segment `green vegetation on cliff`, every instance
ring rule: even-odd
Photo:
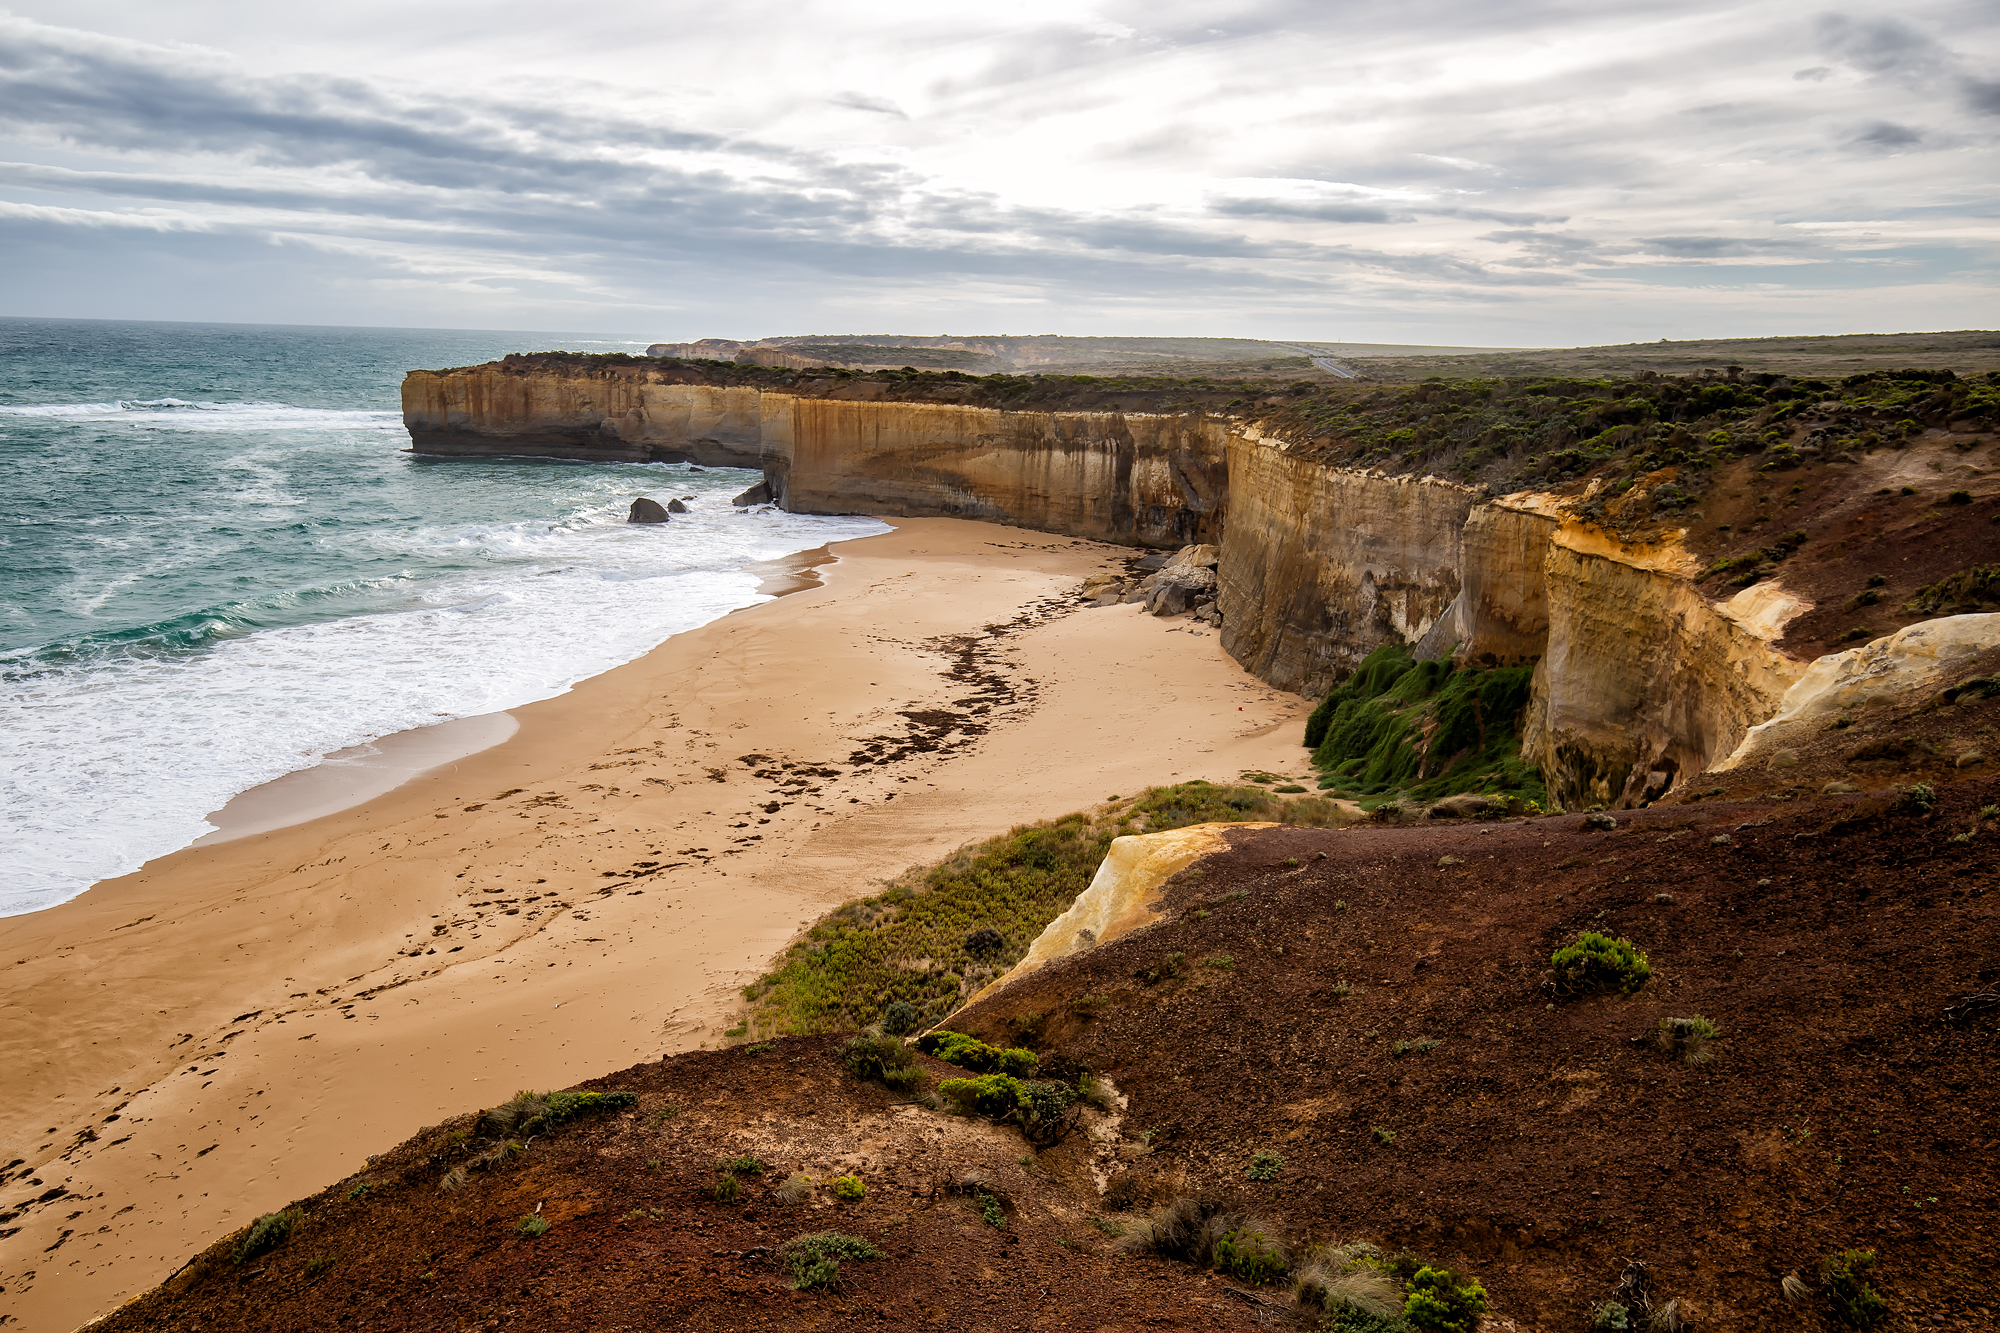
[[[1449,658],[1417,660],[1401,645],[1385,645],[1369,655],[1346,682],[1328,693],[1308,718],[1304,741],[1313,751],[1313,764],[1322,770],[1321,788],[1376,804],[1396,793],[1427,801],[1466,792],[1508,800],[1546,802],[1546,792],[1538,769],[1521,762],[1520,723],[1529,698],[1533,667],[1456,667]]]
[[[787,948],[772,971],[744,989],[751,1006],[746,1029],[750,1037],[855,1030],[875,1024],[894,1005],[897,1030],[932,1024],[957,1008],[965,998],[1018,962],[1041,931],[1087,887],[1113,838],[1210,822],[1274,822],[1320,827],[1342,823],[1340,808],[1320,796],[1287,799],[1259,789],[1195,781],[1150,790],[1132,800],[1114,801],[1097,814],[1075,813],[963,848],[939,864],[908,871],[880,894],[840,906]]]

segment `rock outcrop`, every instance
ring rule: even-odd
[[[669,510],[650,498],[640,497],[633,501],[628,514],[627,522],[631,524],[663,524],[670,521]]]
[[[1953,616],[1917,624],[1858,648],[1822,657],[1805,668],[1782,698],[1773,716],[1747,729],[1739,744],[1712,768],[1719,772],[1771,761],[1773,757],[1839,723],[1843,729],[1865,720],[1876,710],[1901,709],[1937,691],[1986,652],[2000,646],[2000,612]]]

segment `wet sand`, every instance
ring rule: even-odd
[[[835,563],[767,571],[780,599],[725,616],[556,698],[511,711],[517,732],[337,812],[188,849],[46,911],[0,922],[0,1162],[0,1212],[61,1188],[0,1226],[0,1328],[67,1331],[163,1278],[218,1235],[363,1166],[367,1156],[450,1114],[716,1041],[741,1004],[737,992],[803,924],[887,877],[976,839],[1166,781],[1302,770],[1304,701],[1259,684],[1222,653],[1217,635],[1128,606],[1085,610],[1071,596],[1078,582],[1129,551],[989,524],[928,518],[834,548]],[[266,821],[313,813],[309,801],[267,792]]]

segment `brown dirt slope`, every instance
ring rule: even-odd
[[[1297,1239],[1373,1238],[1470,1269],[1522,1328],[1581,1329],[1633,1257],[1652,1264],[1655,1299],[1683,1298],[1704,1330],[1832,1328],[1824,1297],[1788,1306],[1779,1280],[1844,1247],[1873,1248],[1896,1328],[1992,1329],[2000,1306],[1986,1277],[2000,1260],[2000,1135],[1991,1112],[2000,972],[1997,780],[1944,787],[1933,814],[1902,813],[1876,795],[1620,811],[1615,832],[1589,831],[1579,815],[1490,825],[1232,832],[1232,852],[1198,863],[1168,883],[1163,922],[1034,973],[957,1016],[950,1027],[1036,1042],[1047,1061],[1104,1070],[1129,1097],[1132,1131],[1153,1130],[1151,1166],[1191,1189],[1251,1197]],[[1634,995],[1555,996],[1546,982],[1550,951],[1588,928],[1629,938],[1650,955],[1652,979]],[[1661,1018],[1698,1014],[1724,1029],[1711,1063],[1691,1067],[1648,1044]],[[1245,1179],[1252,1153],[1269,1148],[1286,1158],[1280,1178],[1264,1186]],[[1987,996],[1953,1021],[1962,996]]]
[[[689,1053],[583,1085],[638,1093],[637,1107],[583,1119],[527,1140],[525,1151],[481,1169],[477,1160],[504,1140],[484,1132],[477,1114],[431,1128],[372,1162],[366,1171],[295,1205],[303,1217],[286,1242],[239,1264],[240,1231],[211,1245],[168,1281],[91,1326],[95,1333],[161,1330],[243,1331],[532,1329],[539,1333],[656,1329],[920,1328],[1250,1329],[1270,1312],[1214,1281],[1161,1261],[1120,1259],[1089,1220],[1098,1207],[1081,1138],[1036,1159],[1013,1131],[930,1112],[850,1075],[838,1064],[838,1039],[793,1037],[765,1047]],[[788,1238],[833,1229],[877,1244],[885,1258],[841,1264],[837,1289],[797,1291],[777,1252]],[[757,1156],[764,1171],[737,1176],[742,1197],[726,1204],[703,1196],[720,1160]],[[812,1199],[788,1206],[775,1192],[793,1170],[816,1178]],[[843,1173],[859,1175],[867,1192],[859,1203],[836,1203],[827,1185]],[[551,1223],[542,1236],[520,1235],[516,1223],[532,1215]],[[1005,1225],[982,1220],[980,1195],[999,1201]],[[438,1188],[453,1168],[470,1166],[464,1184],[448,1194]],[[927,1061],[936,1076],[961,1072]]]

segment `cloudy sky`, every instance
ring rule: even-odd
[[[1196,334],[1486,344],[1569,344],[1725,335],[1989,327],[2000,323],[2000,7],[1987,0],[1850,7],[1615,0],[1237,0],[982,0],[789,0],[270,4],[268,0],[30,0],[0,14],[0,314],[605,331],[661,339],[813,332]]]

